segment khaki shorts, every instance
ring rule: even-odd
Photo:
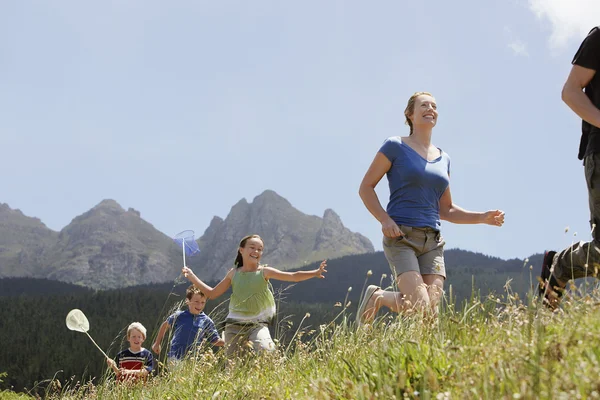
[[[229,357],[241,351],[248,350],[244,348],[248,343],[252,347],[254,351],[259,352],[263,351],[270,352],[275,350],[275,345],[271,338],[268,326],[262,323],[241,325],[227,323],[224,334],[225,347],[227,356]]]
[[[422,275],[430,274],[439,275],[446,278],[445,264],[443,253],[443,249],[445,242],[439,231],[431,228],[417,228],[400,225],[400,229],[404,234],[404,236],[395,238],[383,237],[383,250],[392,272],[396,277],[408,271],[414,271],[418,272]]]

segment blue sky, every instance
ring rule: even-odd
[[[57,230],[107,197],[140,211],[143,217],[168,236],[189,228],[201,235],[214,215],[225,217],[232,205],[244,197],[249,201],[266,189],[276,190],[302,212],[321,216],[326,208],[334,209],[350,229],[363,233],[380,249],[380,225],[367,211],[357,194],[360,181],[385,137],[408,134],[402,114],[407,99],[414,91],[431,91],[437,99],[440,115],[432,140],[452,157],[451,190],[456,203],[471,210],[505,209],[505,227],[442,225],[447,245],[505,258],[522,257],[589,238],[587,196],[581,162],[576,158],[581,122],[560,100],[560,92],[577,47],[600,13],[600,2],[588,0],[477,1],[473,0],[414,2],[305,1],[299,2],[263,1],[165,1],[41,2],[24,0],[0,3],[0,123],[2,186],[0,200]],[[387,181],[377,187],[381,202],[387,203]]]

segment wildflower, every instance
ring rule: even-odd
[[[348,292],[351,292],[352,291],[352,287],[349,287],[348,290]]]
[[[307,312],[305,315],[305,318],[309,318],[310,317],[310,313]]]
[[[341,302],[336,302],[334,305],[334,307],[341,307],[342,306]]]
[[[372,271],[373,270],[368,270],[367,275],[367,277],[369,277],[373,274]]]

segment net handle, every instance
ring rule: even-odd
[[[183,267],[187,266],[186,265],[185,252],[185,239],[182,239],[182,249],[183,263]]]
[[[98,345],[89,334],[87,331],[83,331],[97,348],[107,359],[109,358],[106,354]]]

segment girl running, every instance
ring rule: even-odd
[[[275,349],[268,327],[276,312],[275,301],[269,286],[269,279],[293,282],[298,282],[314,278],[324,278],[326,263],[325,259],[318,269],[310,271],[284,272],[259,263],[264,250],[263,240],[257,235],[248,235],[241,240],[233,268],[229,270],[224,279],[213,288],[207,285],[196,276],[190,268],[184,267],[182,271],[185,277],[196,286],[210,299],[217,298],[223,294],[231,287],[232,293],[229,304],[229,312],[226,319],[225,338],[226,352],[228,356],[235,354],[246,341],[250,341],[255,351],[271,351]]]

